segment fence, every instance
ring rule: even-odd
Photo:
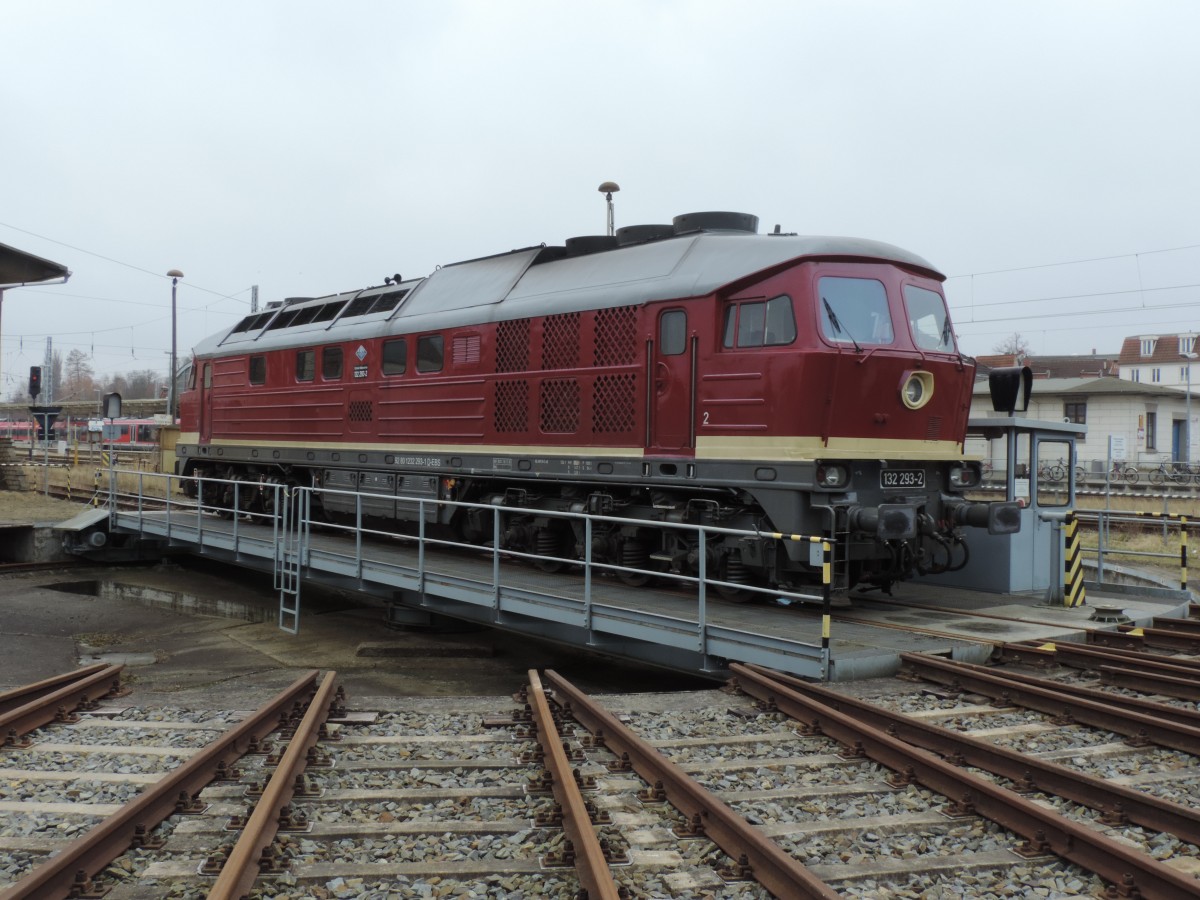
[[[1095,554],[1097,561],[1097,582],[1104,583],[1104,565],[1106,556],[1123,556],[1178,561],[1180,590],[1188,590],[1188,534],[1189,520],[1187,516],[1162,513],[1149,513],[1103,510],[1077,510],[1076,515],[1079,521],[1095,524],[1097,539],[1096,546],[1084,546],[1083,551]],[[1123,549],[1113,544],[1111,528],[1114,523],[1121,525],[1136,525],[1143,529],[1152,524],[1161,524],[1163,546],[1169,545],[1171,532],[1178,532],[1178,544],[1176,552],[1159,552],[1144,550]]]
[[[475,560],[482,551],[490,556],[490,579],[472,581],[470,604],[490,605],[493,624],[503,622],[502,596],[514,576],[503,560],[525,560],[547,574],[570,567],[572,591],[582,584],[582,601],[577,607],[545,602],[539,613],[561,623],[567,616],[590,636],[599,604],[594,595],[598,576],[610,575],[635,588],[650,579],[686,591],[696,602],[693,637],[698,654],[707,659],[713,646],[754,645],[764,652],[805,654],[819,662],[819,677],[830,677],[831,597],[835,542],[824,536],[774,533],[727,528],[718,525],[640,520],[596,513],[551,510],[343,490],[208,478],[198,479],[136,471],[113,472],[112,500],[133,509],[141,528],[152,514],[159,532],[170,540],[219,541],[236,555],[243,551],[249,525],[267,526],[280,598],[280,627],[293,632],[298,626],[300,583],[316,563],[338,556],[337,571],[362,582],[375,574],[390,548],[405,547],[414,557],[412,591],[419,596],[442,589],[446,573],[431,569],[432,550],[465,551]],[[809,559],[821,578],[814,592],[789,591],[711,577],[711,547],[729,537],[802,542],[810,546]],[[776,604],[808,603],[821,605],[821,644],[737,631],[713,624],[707,604],[710,590],[764,596]],[[694,548],[693,573],[672,571],[596,558],[596,538],[620,529],[672,529]],[[542,549],[502,549],[506,518],[525,516],[559,521],[576,536],[582,559]],[[480,510],[490,526],[490,542],[481,546],[426,527],[448,510]],[[416,535],[375,528],[371,511],[403,503],[414,518]],[[335,521],[323,521],[315,514],[325,502],[349,511]],[[319,535],[342,537],[336,549],[314,549],[314,528]],[[185,501],[179,496],[185,483],[197,488],[197,501]],[[660,616],[659,627],[678,632],[683,623]]]

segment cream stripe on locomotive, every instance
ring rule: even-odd
[[[817,437],[699,437],[695,454],[696,460],[755,460],[784,462],[823,459],[959,460],[963,458],[963,447],[956,442],[890,439],[831,438],[827,445]],[[401,454],[416,453],[447,455],[485,454],[582,458],[595,456],[641,459],[648,454],[641,447],[593,447],[502,445],[460,445],[409,443],[371,443],[222,440],[210,442],[211,448],[228,447],[263,448],[264,444],[277,448]],[[186,436],[181,436],[180,443],[188,443]]]
[[[958,460],[963,458],[963,447],[957,442],[896,439],[831,437],[827,443],[816,437],[774,436],[770,437],[738,436],[706,437],[701,435],[697,439],[696,458],[712,460],[747,460],[800,461],[810,459]]]

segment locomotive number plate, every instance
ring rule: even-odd
[[[880,478],[881,488],[925,488],[925,471],[921,469],[886,469],[881,471]]]

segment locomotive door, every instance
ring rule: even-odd
[[[657,340],[654,345],[651,364],[651,446],[659,450],[677,450],[691,447],[694,410],[692,360],[693,354],[688,337],[687,312],[681,308],[660,311],[657,324]]]
[[[201,392],[199,407],[199,438],[201,442],[208,442],[211,437],[212,379],[212,370],[211,363],[205,362],[202,369]]]

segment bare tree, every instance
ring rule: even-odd
[[[70,351],[66,358],[64,392],[61,399],[72,399],[76,400],[91,399],[95,389],[95,384],[92,366],[87,353],[80,349],[76,348]]]
[[[1014,332],[994,346],[993,352],[1004,355],[1009,355],[1022,358],[1027,357],[1031,354],[1031,349],[1027,340],[1018,332]]]

